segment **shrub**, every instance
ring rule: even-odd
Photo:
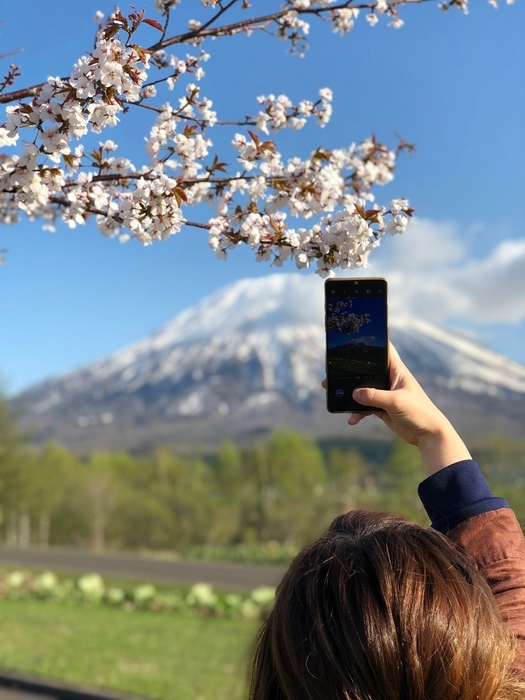
[[[210,584],[202,582],[194,584],[186,591],[181,589],[159,592],[154,585],[147,583],[131,588],[108,586],[100,575],[96,573],[85,574],[76,579],[64,578],[60,580],[53,572],[47,571],[36,574],[24,571],[12,571],[0,577],[0,598],[14,599],[29,598],[40,600],[52,599],[57,602],[74,602],[82,604],[110,605],[128,610],[145,609],[161,613],[185,613],[201,616],[234,617],[252,620],[265,618],[273,604],[275,593],[274,588],[262,586],[246,594],[232,593],[219,594]]]

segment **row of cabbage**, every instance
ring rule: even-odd
[[[133,586],[117,586],[107,584],[98,573],[85,574],[75,579],[59,577],[49,570],[36,574],[25,571],[12,571],[0,577],[0,598],[11,600],[20,600],[31,599],[69,603],[78,603],[118,607],[128,611],[143,610],[159,612],[186,613],[210,617],[243,618],[249,620],[264,619],[272,608],[276,590],[271,587],[261,586],[246,594],[217,592],[209,583],[197,583],[186,589],[158,590],[151,582]]]

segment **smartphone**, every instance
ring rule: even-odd
[[[352,279],[330,279],[325,282],[326,373],[327,389],[327,410],[332,413],[349,412],[361,412],[381,409],[363,406],[352,398],[353,389],[360,387],[369,387],[389,390],[388,343],[387,299],[387,281],[381,278],[356,278]]]

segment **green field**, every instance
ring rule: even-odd
[[[340,378],[351,378],[357,375],[372,376],[377,376],[382,377],[385,373],[386,369],[386,355],[385,348],[368,346],[362,347],[351,345],[328,348],[328,363],[330,371],[336,372]]]
[[[252,645],[259,624],[240,620],[215,619],[137,611],[131,612],[106,607],[46,602],[35,600],[13,601],[0,600],[0,666],[64,680],[113,689],[164,700],[237,700],[246,697],[247,673]]]

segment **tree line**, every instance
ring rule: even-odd
[[[97,551],[110,550],[187,552],[195,547],[258,546],[270,542],[296,549],[320,534],[337,514],[356,507],[393,510],[424,523],[428,522],[416,493],[423,473],[418,451],[400,440],[393,441],[380,465],[351,447],[320,446],[313,438],[282,429],[245,447],[226,440],[213,456],[179,455],[160,445],[147,456],[96,451],[82,459],[61,444],[50,442],[38,448],[23,440],[5,404],[0,406],[0,540],[13,546],[52,545],[84,547]],[[524,449],[520,441],[488,441],[481,456],[485,469],[525,523]]]

